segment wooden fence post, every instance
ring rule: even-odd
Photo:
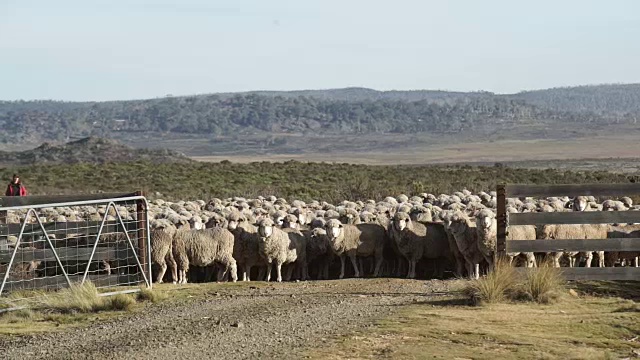
[[[147,248],[147,229],[146,225],[147,221],[147,212],[146,205],[144,200],[136,200],[137,206],[137,233],[140,262],[145,272],[146,272],[148,268],[147,259],[150,259],[150,249]],[[144,191],[137,191],[135,196],[145,196]],[[151,284],[151,280],[149,277],[149,281]]]
[[[506,194],[505,185],[497,185],[497,231],[496,256],[496,260],[506,257],[507,243],[506,245],[507,228],[506,230],[507,224],[506,201]]]

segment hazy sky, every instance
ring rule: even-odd
[[[571,1],[425,0],[185,0],[163,1],[125,0],[96,1],[88,0],[0,0],[0,99],[110,100],[249,90],[289,90],[361,86],[383,90],[402,89],[486,90],[501,93],[559,86],[600,83],[640,82],[640,0]]]

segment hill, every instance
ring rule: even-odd
[[[518,100],[553,111],[565,111],[577,113],[582,112],[591,112],[597,114],[608,114],[615,115],[631,113],[637,115],[640,111],[640,84],[614,84],[610,85],[595,85],[572,87],[555,88],[543,90],[521,92],[510,97]]]
[[[0,144],[38,144],[44,141],[60,142],[70,138],[94,136],[125,139],[161,134],[185,134],[203,137],[218,136],[249,136],[263,134],[310,134],[317,135],[346,134],[414,134],[418,133],[441,134],[496,133],[507,129],[521,139],[534,126],[546,133],[564,132],[567,127],[579,128],[583,131],[635,124],[640,113],[640,84],[606,85],[552,89],[505,95],[498,95],[487,92],[457,92],[424,90],[408,91],[381,91],[359,88],[281,92],[265,91],[231,94],[218,94],[125,101],[97,102],[25,101],[0,101],[0,125],[4,131],[0,135]]]
[[[5,166],[45,165],[66,164],[90,164],[123,163],[142,161],[153,163],[187,163],[193,161],[176,151],[166,150],[135,149],[122,144],[115,140],[90,137],[83,139],[56,146],[46,143],[34,149],[20,152],[0,152],[0,165]]]

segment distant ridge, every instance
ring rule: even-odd
[[[40,164],[73,164],[82,163],[95,164],[145,161],[155,163],[184,163],[193,161],[183,154],[170,150],[159,150],[137,149],[124,145],[115,140],[96,137],[89,137],[59,145],[52,145],[46,142],[34,149],[20,152],[0,152],[0,165],[5,166],[18,166]]]

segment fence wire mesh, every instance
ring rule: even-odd
[[[151,285],[148,263],[148,220],[146,214],[146,206],[138,207],[140,201],[147,202],[143,198],[130,200],[108,199],[98,200],[80,205],[58,206],[51,204],[39,206],[0,209],[0,297],[9,296],[20,298],[68,287],[72,284],[90,281],[99,289],[127,286]]]

